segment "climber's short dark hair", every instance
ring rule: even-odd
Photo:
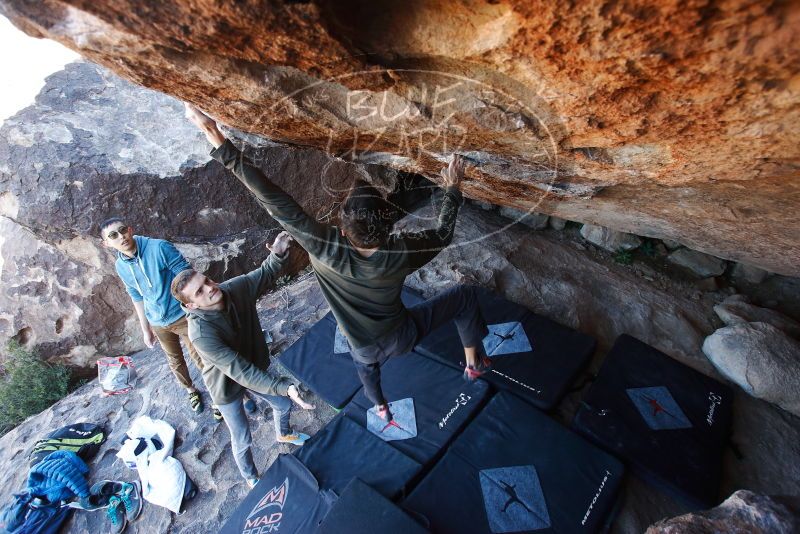
[[[366,248],[373,248],[386,244],[393,225],[395,213],[391,205],[377,189],[363,180],[356,180],[352,186],[347,197],[340,207],[339,213],[340,225],[348,239],[357,247]]]

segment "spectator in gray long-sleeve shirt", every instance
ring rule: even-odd
[[[445,190],[437,228],[419,232],[392,234],[391,207],[376,189],[365,183],[356,183],[340,208],[341,228],[323,224],[308,216],[294,200],[245,159],[241,153],[219,130],[215,122],[195,107],[187,104],[187,117],[201,129],[215,148],[211,155],[234,173],[272,217],[288,231],[308,252],[323,294],[351,347],[351,354],[368,398],[375,404],[378,415],[389,420],[392,416],[380,385],[380,365],[390,357],[408,352],[426,335],[440,325],[454,319],[464,348],[466,363],[464,377],[472,381],[486,371],[490,363],[483,350],[482,338],[489,332],[479,310],[475,289],[469,286],[459,286],[411,308],[405,308],[400,296],[405,278],[434,258],[452,240],[458,210],[462,197],[459,187],[464,171],[464,161],[457,155],[442,173]]]
[[[171,294],[181,302],[187,315],[189,338],[203,360],[203,378],[214,402],[218,406],[231,433],[231,442],[235,460],[243,476],[251,487],[257,482],[258,476],[250,450],[252,441],[248,421],[241,403],[246,389],[252,396],[266,400],[272,406],[277,442],[301,445],[309,438],[306,434],[292,431],[289,425],[292,400],[306,410],[314,408],[300,397],[296,384],[289,378],[275,376],[267,372],[270,361],[268,348],[262,331],[256,307],[256,301],[274,281],[288,253],[291,238],[287,232],[281,232],[271,246],[266,247],[272,252],[259,268],[220,284],[191,269],[180,272],[172,282]]]

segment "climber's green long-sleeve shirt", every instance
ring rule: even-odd
[[[406,320],[407,312],[401,300],[401,292],[405,278],[428,262],[452,240],[457,215],[462,196],[456,187],[446,188],[436,229],[391,235],[387,243],[369,258],[361,256],[335,226],[323,224],[308,216],[290,196],[272,182],[257,168],[249,163],[229,140],[211,152],[211,156],[233,172],[237,177],[255,196],[258,201],[275,220],[285,228],[308,253],[323,293],[339,326],[355,349],[373,345],[376,339],[396,329]],[[298,177],[298,179],[314,179],[317,177]]]

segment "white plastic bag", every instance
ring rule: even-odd
[[[143,493],[145,500],[168,509],[175,513],[180,513],[180,508],[183,498],[186,474],[181,462],[172,456],[175,434],[175,429],[163,420],[152,419],[146,415],[135,418],[126,434],[130,438],[126,443],[143,438],[149,439],[156,438],[160,441],[163,447],[157,450],[153,447],[147,447],[134,457],[134,446],[123,446],[116,455],[127,464],[135,464],[141,481]]]
[[[126,356],[120,356],[118,357],[105,357],[101,358],[97,361],[99,382],[104,395],[112,395],[126,393],[134,388],[136,381],[136,372],[131,358]]]

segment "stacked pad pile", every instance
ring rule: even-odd
[[[729,437],[732,413],[732,392],[727,386],[680,363],[633,337],[622,335],[617,341],[605,360],[594,383],[585,396],[574,420],[574,428],[596,444],[628,462],[639,476],[697,508],[706,508],[719,504],[718,491],[722,465],[722,454]]]
[[[359,392],[344,411],[345,415],[405,455],[425,466],[430,466],[455,436],[482,406],[489,395],[489,385],[484,381],[465,382],[458,371],[418,354],[412,353],[407,355],[389,359],[381,370],[383,391],[388,399],[396,399],[389,404],[395,420],[390,424],[377,416],[373,407],[363,392]]]
[[[601,529],[612,511],[623,474],[622,464],[610,455],[590,444],[527,403],[506,392],[499,392],[457,439],[444,456],[404,502],[405,507],[425,517],[429,522],[432,531],[437,533],[500,532],[596,532]]]
[[[491,371],[484,376],[496,389],[507,390],[523,398],[538,408],[548,411],[555,407],[590,360],[595,350],[596,341],[591,337],[537,315],[525,308],[481,288],[479,292],[479,304],[490,331],[483,342],[486,353],[492,361]],[[457,368],[463,367],[464,354],[454,322],[437,329],[424,339],[415,349],[419,353]]]
[[[555,407],[594,352],[595,340],[483,291],[479,302],[491,330],[483,345],[493,361],[493,371],[470,385],[461,378],[463,351],[452,323],[432,332],[413,353],[389,359],[381,368],[383,388],[395,418],[391,424],[379,418],[361,389],[344,339],[330,316],[325,317],[279,359],[325,401],[344,410],[293,455],[279,457],[224,527],[223,532],[250,534],[269,532],[400,532],[409,534],[426,529],[436,533],[567,532],[601,532],[611,520],[624,469],[611,453],[640,466],[625,447],[615,449],[605,437],[633,425],[629,420],[615,426],[607,415],[636,413],[643,425],[651,424],[638,407],[654,395],[671,414],[676,407],[649,389],[660,385],[633,380],[623,398],[628,406],[609,405],[602,409],[608,375],[628,376],[627,369],[636,358],[627,357],[618,369],[616,353],[645,353],[654,350],[625,336],[621,349],[616,346],[576,418],[575,427],[595,444],[590,443],[540,412]],[[684,371],[666,386],[688,422],[695,423],[695,403],[683,397]],[[720,425],[714,432],[725,432],[730,419],[728,390],[713,389],[721,400],[711,415]],[[705,432],[695,442],[669,441],[678,451],[708,442]],[[664,367],[644,360],[664,380]],[[652,432],[687,431],[689,427],[656,429]],[[620,443],[629,443],[631,433],[621,432]],[[700,385],[705,377],[690,375]],[[406,291],[405,299],[419,299]]]
[[[222,532],[252,534],[272,531],[255,529],[271,528],[276,532],[312,533],[335,504],[341,512],[351,506],[341,501],[355,478],[369,488],[374,497],[371,511],[382,510],[393,518],[407,518],[406,514],[390,501],[399,501],[422,476],[425,469],[439,457],[445,448],[479,409],[488,395],[489,386],[484,382],[465,383],[460,372],[414,353],[390,359],[382,369],[384,391],[392,398],[396,398],[394,424],[388,426],[371,418],[371,407],[362,392],[337,416],[291,456],[281,456],[262,477],[259,483],[226,524]]]

